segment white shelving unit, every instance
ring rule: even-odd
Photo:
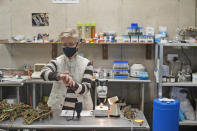
[[[175,86],[186,87],[192,87],[197,88],[197,83],[187,82],[177,82],[173,83],[162,83],[162,87],[168,86],[167,87],[171,86]]]
[[[181,87],[186,87],[197,88],[197,83],[189,82],[179,82],[171,83],[167,82],[163,83],[162,81],[163,71],[162,73],[163,59],[164,47],[197,47],[197,43],[157,43],[159,44],[155,44],[155,62],[157,66],[159,69],[158,68],[159,74],[159,79],[158,77],[159,82],[157,83],[155,84],[157,84],[159,97],[160,99],[162,96],[162,88],[165,87],[170,87],[174,86]],[[182,122],[179,122],[179,125],[190,126],[197,126],[197,121],[190,121],[186,120]],[[157,63],[157,61],[159,58],[159,63]]]

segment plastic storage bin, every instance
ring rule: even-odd
[[[154,99],[153,104],[153,131],[178,131],[179,129],[179,108],[180,104],[178,100],[176,100],[173,102],[164,102],[157,100],[159,99]]]
[[[122,78],[124,78],[122,79],[127,78],[128,78],[129,72],[129,68],[128,61],[114,61],[113,64],[114,62],[113,68],[113,72],[114,78],[119,78],[117,79]]]

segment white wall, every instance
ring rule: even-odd
[[[142,27],[150,26],[154,26],[157,32],[159,25],[164,25],[168,27],[168,32],[169,36],[173,37],[177,26],[181,27],[195,24],[195,0],[147,0],[80,0],[80,4],[52,4],[51,0],[0,0],[0,39],[10,39],[10,37],[21,34],[31,38],[39,33],[49,33],[51,39],[57,39],[59,33],[63,31],[69,27],[75,27],[78,22],[86,23],[89,22],[95,22],[96,24],[97,31],[107,31],[111,30],[115,31],[120,35],[124,33],[126,28],[130,25],[131,22],[138,22]],[[51,57],[50,53],[51,47],[49,46],[22,46],[24,45],[16,46],[8,46],[0,45],[1,60],[0,67],[11,67],[22,68],[24,63],[28,63],[32,64],[36,62],[48,61]],[[49,13],[49,27],[32,27],[31,20],[31,14],[36,12],[45,12]],[[92,59],[97,58],[99,62],[98,63],[98,67],[101,60],[103,65],[107,65],[109,66],[108,62],[102,60],[101,56],[101,51],[100,47],[90,47],[93,50],[84,51],[87,47],[82,49],[84,54]],[[135,59],[134,60],[135,56],[143,57],[144,49],[134,49],[137,48],[141,48],[142,47],[133,46],[131,47],[125,46],[123,47],[129,51],[124,56],[132,59],[130,60],[134,62],[140,58]],[[109,54],[109,60],[113,61],[119,57],[119,46],[110,46],[109,52],[113,54]],[[132,53],[130,57],[129,53],[134,51],[139,53],[140,55]],[[97,51],[96,55],[91,53]],[[58,52],[61,53],[61,50]],[[43,58],[39,57],[42,56]]]

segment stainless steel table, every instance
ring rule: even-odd
[[[1,79],[0,84],[0,98],[2,101],[2,88],[5,87],[16,87],[16,91],[17,103],[21,102],[20,101],[20,87],[22,87],[26,78],[17,79],[13,77],[5,77]]]
[[[146,130],[146,131],[150,129],[150,128],[142,112],[140,111],[138,111],[136,118],[137,119],[143,119],[144,121],[145,122],[141,125],[140,125],[133,120],[132,122],[124,118],[110,118],[104,117],[100,118],[96,117],[81,117],[80,119],[70,120],[72,121],[67,121],[65,117],[63,117],[59,116],[60,112],[61,111],[54,111],[53,117],[42,120],[37,121],[30,125],[28,125],[24,124],[23,119],[24,118],[18,118],[12,123],[8,120],[4,121],[0,123],[0,128],[3,129],[45,129],[72,130],[77,130],[92,129],[101,130],[99,129],[106,130],[113,130],[111,129],[118,130],[128,130],[132,131],[137,130],[143,131]]]

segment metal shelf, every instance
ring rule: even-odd
[[[179,122],[179,125],[185,126],[183,125],[189,126],[187,125],[192,126],[196,126],[197,125],[197,121],[186,120],[182,122]]]
[[[175,86],[188,87],[192,87],[197,86],[197,83],[188,82],[178,83],[179,82],[175,83],[162,83],[162,75],[163,77],[162,72],[163,61],[164,53],[164,47],[197,47],[197,43],[159,43],[155,44],[155,64],[157,65],[159,73],[159,82],[157,83],[159,88],[158,87],[159,91],[158,90],[159,94],[159,97],[162,97],[162,87],[165,86]],[[160,59],[159,60],[159,61],[156,60]]]
[[[82,45],[152,45],[155,43],[147,42],[149,43],[143,42],[145,43],[140,43],[136,42],[138,43],[124,42],[119,43],[121,42],[117,43],[118,42],[102,42],[98,43],[94,42],[95,43],[82,43]],[[44,45],[48,45],[53,44],[58,45],[62,45],[62,43],[52,42],[0,42],[0,44],[30,44],[41,45],[39,44]]]
[[[166,46],[181,46],[179,47],[184,46],[188,46],[197,47],[197,43],[159,43],[159,45]]]
[[[159,82],[157,84],[159,87],[159,97],[162,97],[162,87],[168,87],[172,86],[183,87],[190,87],[195,88],[197,87],[197,83],[189,82],[182,82],[168,83],[170,82],[163,83],[162,80],[162,70],[161,72],[163,64],[164,51],[164,47],[197,47],[197,43],[157,43],[159,44],[155,44],[155,64],[157,65],[159,72]],[[197,126],[197,121],[192,121],[186,120],[182,122],[179,122],[179,125],[186,126]],[[160,59],[159,62],[156,60]]]
[[[96,79],[103,80],[108,80],[110,82],[125,82],[138,83],[149,83],[152,81],[150,80],[139,80],[138,78],[134,78],[120,79],[106,78],[98,78]]]
[[[165,86],[163,87],[168,86],[175,86],[188,87],[195,87],[196,86],[197,88],[197,83],[189,82],[176,82],[174,83],[162,83],[162,86]]]

